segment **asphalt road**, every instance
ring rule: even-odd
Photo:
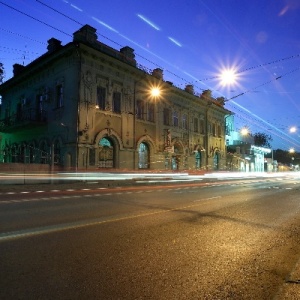
[[[43,189],[33,190],[29,187],[19,187],[0,191],[0,299],[300,299],[300,202],[300,192],[299,179],[287,178],[254,178],[245,180],[230,180],[157,185],[129,185],[103,188],[96,185],[82,186],[53,186]]]

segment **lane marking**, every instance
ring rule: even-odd
[[[210,200],[222,198],[222,196],[216,196],[207,198],[204,199],[194,200],[194,202],[197,202],[205,200]]]
[[[193,204],[185,206],[168,209],[162,209],[157,211],[144,213],[128,216],[117,218],[103,220],[103,218],[96,219],[90,222],[82,221],[77,222],[51,225],[47,226],[21,230],[15,231],[10,232],[0,233],[0,242],[8,241],[13,239],[26,238],[34,236],[52,233],[63,232],[61,231],[71,230],[93,226],[111,223],[123,221],[145,217],[177,211],[185,210],[189,208],[196,207],[200,205],[200,203],[196,203],[198,204]],[[197,201],[203,201],[211,199],[216,197],[207,198]],[[220,195],[216,198],[221,197]]]

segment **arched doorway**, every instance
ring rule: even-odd
[[[100,140],[99,145],[99,156],[98,164],[99,168],[114,168],[115,166],[114,151],[114,147],[113,143],[110,138],[104,137]]]
[[[220,153],[218,149],[217,151],[215,151],[213,159],[214,170],[219,170],[220,157]]]
[[[150,154],[149,147],[147,143],[142,142],[141,144],[140,142],[138,153],[139,154],[138,167],[140,169],[148,169],[150,166]]]

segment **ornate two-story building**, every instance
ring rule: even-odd
[[[224,169],[226,164],[225,129],[225,116],[231,114],[224,106],[224,98],[213,98],[209,90],[203,91],[202,95],[195,95],[192,85],[188,85],[183,90],[164,80],[162,69],[156,69],[150,72],[137,65],[133,48],[125,47],[118,51],[97,40],[96,29],[86,25],[73,34],[73,41],[63,46],[60,41],[52,38],[48,41],[47,52],[26,66],[14,65],[14,76],[0,86],[0,94],[2,98],[0,122],[0,163],[25,163],[29,169],[31,164],[47,164],[54,168],[58,166],[65,170],[95,170],[99,168],[134,169],[169,169],[177,170],[200,169]],[[153,88],[159,89],[159,94],[154,96],[150,93]]]

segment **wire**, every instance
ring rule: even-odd
[[[275,78],[264,83],[259,85],[254,88],[248,90],[232,97],[228,99],[225,100],[225,102],[226,102],[241,96],[247,93],[255,91],[256,89],[266,85],[274,81],[281,79],[286,76],[299,70],[300,68],[300,67],[299,67],[295,69],[282,75],[278,76]]]
[[[15,8],[7,4],[2,2],[1,0],[0,3],[1,4],[8,7],[9,8],[18,12],[30,18],[47,26],[60,32],[64,34],[72,37],[73,36],[69,34],[51,25],[47,24],[47,23],[36,18],[32,16],[30,16],[30,15]]]
[[[36,2],[38,2],[43,5],[59,14],[78,24],[82,26],[85,25],[72,18],[63,13],[48,5],[42,2],[43,1],[36,0]]]
[[[300,69],[300,67],[289,72],[275,78],[255,87],[230,98],[224,101],[229,101],[253,91],[258,88],[280,79]],[[259,68],[276,63],[297,58],[300,57],[300,54],[296,54],[291,56],[265,63],[255,66],[247,68],[242,70],[237,73],[238,74],[251,70]],[[73,37],[69,34],[32,16],[13,7],[0,1],[0,4],[4,5],[11,9],[16,11],[32,19],[64,34]],[[72,21],[82,26],[85,25],[72,18],[67,15],[48,5],[39,0],[35,1],[39,3],[54,11],[59,14]],[[188,84],[187,80],[168,70],[164,68],[164,72],[165,71]],[[135,54],[140,58],[162,69],[163,69],[161,66],[142,56],[138,54]],[[218,75],[213,77],[208,77],[203,79],[195,80],[195,82],[203,83],[202,82],[218,78]],[[98,33],[98,35],[121,47],[123,46],[102,34]],[[203,90],[203,89],[196,86],[197,89]],[[5,30],[10,33],[17,34],[12,32]],[[263,122],[255,120],[261,124]],[[256,124],[261,127],[264,125],[260,125]],[[251,118],[250,115],[247,119]],[[16,34],[20,36],[22,35]]]
[[[16,35],[23,38],[28,39],[35,42],[42,44],[46,45],[45,44],[47,43],[39,41],[26,36],[22,35],[18,33],[12,32],[12,31],[1,28],[0,29],[1,30],[7,32],[7,33]]]

